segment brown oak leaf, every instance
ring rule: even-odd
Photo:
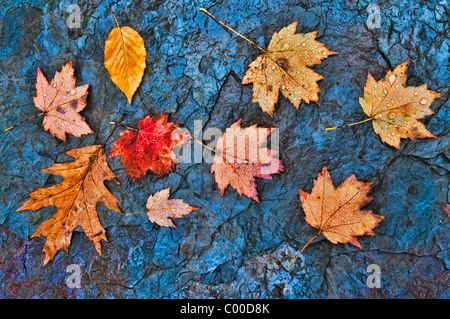
[[[250,64],[242,82],[244,84],[253,83],[253,103],[258,102],[262,110],[270,115],[273,114],[275,103],[278,101],[279,91],[294,104],[297,110],[302,100],[309,104],[311,101],[318,102],[318,94],[320,91],[317,82],[324,77],[312,71],[309,66],[320,64],[322,60],[326,58],[330,55],[338,54],[327,49],[325,45],[315,40],[317,32],[312,32],[304,34],[295,34],[297,22],[295,22],[277,32],[275,32],[265,52]]]
[[[169,199],[170,191],[171,188],[169,187],[149,196],[146,206],[147,211],[147,215],[150,221],[164,227],[172,227],[176,228],[171,219],[172,218],[180,218],[184,215],[199,209],[199,208],[191,206],[185,203],[180,199]]]
[[[377,82],[369,72],[364,91],[364,98],[359,99],[360,104],[364,112],[372,119],[374,132],[379,135],[382,141],[398,149],[400,148],[400,138],[406,138],[410,139],[436,137],[426,129],[424,124],[417,120],[435,113],[429,108],[435,99],[444,95],[427,89],[427,83],[419,87],[406,86],[406,71],[408,67],[409,60],[399,65],[392,71],[388,71],[384,79]]]
[[[66,133],[79,137],[84,134],[94,133],[79,113],[85,108],[89,84],[77,87],[75,86],[76,80],[71,62],[69,62],[63,66],[61,72],[56,71],[55,76],[49,84],[47,80],[38,67],[37,72],[37,77],[36,88],[37,96],[33,98],[35,106],[39,109],[43,111],[44,120],[43,121],[44,128],[52,133],[52,135],[64,141],[66,140]]]
[[[107,164],[103,145],[93,145],[67,151],[66,154],[75,158],[75,161],[67,163],[57,163],[41,171],[54,175],[58,175],[64,178],[62,182],[53,186],[39,189],[29,194],[31,198],[22,205],[17,211],[30,210],[34,211],[47,206],[56,206],[57,211],[51,218],[39,225],[38,229],[31,237],[45,236],[47,239],[43,249],[45,253],[44,266],[53,258],[58,250],[63,249],[67,256],[71,241],[72,233],[77,226],[81,227],[100,255],[101,255],[101,240],[107,241],[105,230],[100,223],[96,207],[99,202],[109,209],[121,213],[120,209],[117,204],[118,200],[104,185],[104,181],[111,181],[119,184],[118,180]]]
[[[272,130],[269,128],[262,128],[255,125],[243,129],[240,126],[241,118],[229,128],[227,128],[223,136],[218,139],[216,147],[216,153],[211,168],[211,172],[215,173],[215,178],[222,196],[228,185],[236,189],[239,195],[244,195],[259,202],[256,186],[255,178],[272,179],[271,174],[276,174],[284,170],[280,160],[276,157],[277,152],[265,147],[260,147],[265,143]]]

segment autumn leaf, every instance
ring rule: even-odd
[[[297,110],[302,100],[307,103],[314,102],[318,102],[318,94],[320,91],[317,82],[324,77],[312,71],[309,66],[320,64],[322,60],[335,53],[329,50],[321,43],[315,40],[317,32],[312,32],[304,34],[295,34],[297,21],[284,28],[279,32],[274,34],[266,51],[250,64],[242,82],[244,84],[253,83],[253,103],[258,102],[262,110],[272,116],[279,95],[279,91],[294,104]]]
[[[54,175],[63,176],[63,182],[53,186],[39,189],[29,194],[31,198],[22,205],[17,211],[30,210],[34,211],[47,206],[56,206],[57,211],[51,218],[42,223],[31,237],[45,236],[47,239],[43,249],[45,253],[44,266],[53,258],[58,250],[63,249],[67,256],[71,241],[72,233],[77,226],[81,227],[100,255],[101,255],[101,240],[107,241],[105,230],[100,223],[96,207],[99,202],[109,209],[121,213],[120,209],[117,204],[118,200],[104,185],[104,181],[111,181],[120,184],[107,164],[103,145],[93,145],[67,151],[66,154],[75,158],[74,162],[53,164],[50,168],[41,171]]]
[[[384,217],[373,214],[370,210],[361,210],[362,207],[374,199],[369,194],[371,183],[359,182],[354,175],[350,176],[341,184],[337,187],[334,187],[329,173],[325,166],[315,182],[311,194],[309,194],[299,189],[299,195],[305,215],[305,219],[308,224],[317,229],[330,241],[335,244],[340,243],[349,243],[361,248],[361,246],[356,236],[369,235],[373,235],[373,230]]]
[[[130,179],[137,178],[141,178],[150,170],[159,176],[165,175],[171,172],[175,165],[173,160],[174,156],[172,149],[184,140],[183,136],[174,134],[173,133],[175,129],[174,123],[168,121],[168,114],[156,116],[148,116],[141,120],[138,125],[138,129],[130,129],[120,132],[120,138],[114,144],[109,157],[120,156],[129,174]]]
[[[111,31],[108,38],[105,43],[104,60],[104,64],[110,75],[112,80],[125,94],[130,104],[133,96],[140,84],[146,67],[146,52],[143,39],[135,30],[128,26],[120,27],[116,18],[117,27]]]
[[[364,98],[358,99],[363,110],[372,120],[374,131],[381,137],[382,141],[398,149],[400,148],[400,138],[406,138],[410,139],[436,137],[427,130],[426,131],[425,125],[417,120],[435,113],[429,108],[435,99],[443,95],[443,94],[427,90],[427,83],[419,87],[406,86],[406,71],[408,67],[409,60],[399,65],[392,71],[388,71],[384,79],[377,82],[369,72],[364,92]]]
[[[37,96],[33,98],[35,106],[43,112],[41,113],[44,117],[43,123],[45,130],[50,131],[52,135],[64,141],[66,140],[66,133],[79,137],[84,134],[94,133],[79,113],[85,108],[89,84],[78,87],[75,86],[76,80],[71,62],[63,66],[61,72],[56,72],[53,80],[49,83],[38,67],[37,72],[37,77],[36,88]]]
[[[296,29],[298,22],[295,22],[284,28],[279,32],[275,32],[266,50],[244,36],[221,21],[205,9],[201,7],[199,10],[205,13],[226,28],[247,41],[264,53],[251,63],[241,83],[246,84],[253,83],[253,103],[258,102],[262,110],[272,116],[275,104],[278,100],[279,91],[294,104],[297,110],[302,100],[308,103],[311,101],[318,102],[318,92],[320,92],[317,82],[324,78],[307,67],[321,63],[321,61],[329,56],[337,53],[329,50],[321,43],[315,40],[317,33],[316,31],[305,34],[295,34]]]
[[[147,215],[150,221],[159,225],[163,227],[176,227],[172,222],[171,218],[181,218],[185,215],[191,212],[199,209],[199,208],[191,206],[185,203],[180,199],[169,199],[170,191],[170,187],[157,192],[153,195],[150,195],[146,203]]]
[[[327,131],[359,124],[370,121],[372,121],[374,132],[379,135],[382,141],[400,150],[400,144],[401,138],[407,138],[413,140],[416,138],[435,138],[435,136],[426,129],[424,124],[417,120],[435,113],[429,108],[436,98],[442,97],[443,93],[438,93],[427,89],[427,84],[418,87],[410,86],[406,86],[406,72],[408,67],[409,59],[403,63],[399,65],[392,71],[388,71],[384,79],[376,81],[369,72],[364,91],[364,98],[359,97],[359,102],[364,112],[369,118],[358,122],[335,127],[326,128]]]
[[[319,235],[323,234],[328,240],[334,244],[343,243],[349,243],[360,248],[362,248],[356,236],[370,235],[374,235],[373,230],[384,217],[379,215],[374,214],[369,210],[362,210],[363,207],[373,199],[369,194],[371,183],[359,182],[354,175],[350,176],[342,183],[338,187],[334,187],[331,177],[325,166],[315,182],[310,195],[299,188],[299,196],[301,201],[301,205],[305,214],[305,219],[308,224],[319,230],[318,234],[309,240],[297,256],[291,262],[287,267],[288,269],[296,259],[310,242]]]
[[[450,204],[444,204],[443,207],[443,209],[449,218],[450,218]]]
[[[223,136],[218,139],[216,147],[216,152],[210,172],[215,173],[215,178],[222,196],[228,185],[237,190],[239,195],[244,195],[259,202],[257,194],[255,178],[272,179],[271,175],[279,173],[284,169],[280,160],[276,157],[277,152],[262,146],[266,141],[272,130],[269,128],[262,128],[255,125],[244,129],[240,128],[241,118],[229,128],[227,128]]]

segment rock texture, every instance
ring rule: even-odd
[[[449,182],[450,156],[449,95],[450,75],[449,4],[447,0],[415,1],[397,0],[381,3],[381,29],[369,29],[366,24],[368,0],[230,1],[146,0],[121,1],[103,0],[22,1],[3,0],[0,10],[0,127],[4,128],[40,112],[33,106],[37,66],[49,78],[69,60],[73,62],[78,85],[90,83],[87,108],[82,112],[95,133],[81,138],[70,137],[63,144],[44,131],[39,117],[0,135],[0,298],[417,298],[449,298],[450,254],[449,218],[441,207],[450,201]],[[170,113],[170,120],[193,130],[195,120],[202,120],[203,128],[216,127],[223,130],[241,117],[243,127],[255,124],[280,128],[280,155],[286,170],[271,180],[257,180],[260,203],[253,202],[229,188],[221,198],[208,163],[182,163],[167,177],[160,179],[152,174],[130,181],[119,158],[107,159],[121,183],[106,185],[119,199],[121,209],[126,213],[144,210],[147,195],[171,186],[173,196],[201,209],[175,222],[177,229],[162,228],[149,222],[145,215],[122,216],[98,205],[100,219],[107,232],[108,242],[103,244],[101,258],[81,231],[75,232],[68,257],[61,250],[48,265],[42,267],[44,238],[29,238],[39,225],[55,212],[54,206],[35,211],[16,212],[32,190],[61,181],[37,170],[69,159],[63,153],[69,149],[103,142],[115,121],[125,112],[124,125],[135,126],[145,115]],[[297,32],[318,31],[318,40],[339,54],[312,68],[326,78],[320,81],[320,104],[301,104],[298,112],[285,98],[280,98],[272,119],[251,102],[252,86],[240,84],[249,63],[260,54],[256,48],[228,31],[199,11],[202,6],[234,28],[265,48],[274,32],[295,21],[299,21]],[[304,220],[297,193],[299,188],[310,192],[313,180],[325,164],[337,185],[353,173],[359,180],[375,182],[371,193],[376,199],[366,207],[386,217],[375,231],[376,235],[361,238],[362,250],[348,245],[334,245],[318,236],[288,272],[283,267],[315,232]],[[436,114],[425,119],[427,129],[438,138],[403,142],[399,151],[382,143],[369,123],[332,131],[323,128],[359,121],[366,118],[358,103],[369,71],[377,80],[407,58],[411,58],[407,85],[428,84],[429,89],[447,93],[431,106]],[[144,39],[147,52],[147,67],[140,87],[129,106],[124,95],[112,82],[103,64],[104,42],[116,22],[110,12],[115,12],[121,25],[133,27]],[[81,10],[81,28],[69,29],[66,24],[68,5],[76,2]],[[371,263],[381,266],[381,289],[367,288],[367,268]],[[81,269],[81,288],[68,288],[66,267],[77,263]],[[118,134],[117,130],[106,147],[107,155]]]

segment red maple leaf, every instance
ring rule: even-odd
[[[183,135],[172,134],[175,129],[174,123],[168,121],[168,114],[156,116],[148,116],[144,118],[139,122],[137,130],[125,130],[120,133],[121,138],[117,140],[114,144],[109,157],[120,156],[129,174],[130,179],[137,178],[141,178],[150,170],[159,176],[165,175],[171,172],[174,167],[173,154],[172,149],[178,144],[184,142]]]

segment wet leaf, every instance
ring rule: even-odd
[[[172,222],[171,218],[181,218],[185,215],[193,211],[198,210],[198,208],[186,204],[183,200],[179,199],[169,199],[170,191],[171,188],[169,187],[149,196],[146,206],[147,211],[147,215],[150,221],[164,227],[176,227]]]
[[[272,116],[280,92],[293,103],[297,110],[302,100],[307,103],[314,102],[318,102],[318,94],[320,91],[317,82],[324,77],[310,70],[309,66],[320,64],[322,60],[335,53],[329,50],[321,43],[315,40],[317,32],[312,32],[304,34],[295,34],[297,22],[295,22],[277,32],[274,34],[266,51],[250,64],[242,82],[244,84],[253,83],[253,103],[258,102],[262,110]]]
[[[122,27],[118,27],[113,29],[110,33],[108,38],[105,43],[104,60],[104,64],[110,75],[112,80],[125,94],[130,104],[133,96],[140,84],[146,67],[146,53],[144,41],[140,35],[135,30],[128,26]]]
[[[258,197],[255,178],[272,179],[271,175],[279,173],[284,169],[280,161],[277,157],[277,152],[262,146],[267,141],[272,129],[268,128],[262,128],[255,125],[243,129],[240,127],[241,119],[228,127],[222,137],[218,139],[216,147],[216,153],[211,168],[211,172],[215,173],[215,178],[222,196],[228,185],[236,189],[239,195],[244,195],[258,202]]]
[[[392,71],[388,71],[384,79],[377,81],[369,74],[367,80],[364,90],[364,98],[359,99],[360,104],[365,113],[372,119],[374,132],[380,136],[381,140],[389,145],[400,149],[400,138],[408,138],[412,140],[416,138],[431,138],[435,136],[426,129],[424,124],[417,120],[435,113],[429,108],[435,99],[444,95],[427,89],[427,83],[419,87],[406,86],[406,71],[408,67],[409,59],[407,61],[399,65]]]
[[[314,186],[310,194],[307,193],[300,189],[299,195],[305,215],[305,219],[308,224],[317,229],[330,241],[335,244],[340,243],[349,243],[360,248],[362,248],[356,236],[370,235],[374,235],[373,230],[384,217],[374,214],[369,210],[362,210],[363,207],[373,199],[369,194],[371,183],[359,182],[354,175],[350,176],[342,183],[338,187],[334,187],[331,177],[325,166],[314,182]]]
[[[101,240],[107,241],[105,230],[100,223],[96,207],[99,202],[109,209],[121,213],[120,209],[117,204],[118,200],[104,185],[104,181],[111,181],[120,184],[107,164],[103,145],[92,145],[81,148],[69,150],[66,154],[75,158],[74,162],[53,164],[50,168],[41,170],[49,174],[61,176],[64,178],[62,182],[51,187],[41,188],[29,194],[31,198],[22,205],[17,211],[30,210],[34,211],[47,206],[56,206],[57,210],[53,216],[41,224],[38,229],[31,237],[45,236],[47,239],[43,249],[45,256],[44,265],[53,259],[58,250],[63,249],[67,255],[71,243],[71,239],[74,229],[80,226],[101,256]]]
[[[149,170],[161,177],[171,172],[174,168],[175,164],[173,160],[174,156],[172,149],[185,141],[182,135],[173,134],[175,128],[173,123],[168,121],[168,114],[156,116],[147,116],[139,122],[137,130],[131,129],[120,132],[120,138],[114,144],[109,157],[120,156],[129,174],[130,179],[137,178],[142,178]]]
[[[84,134],[94,133],[79,113],[85,108],[89,84],[78,87],[75,86],[76,80],[71,62],[69,62],[63,66],[61,72],[56,71],[55,76],[49,84],[47,80],[38,67],[37,72],[37,77],[36,88],[37,96],[33,98],[35,106],[39,109],[43,111],[44,118],[43,122],[44,128],[52,133],[52,135],[64,141],[66,140],[66,133],[79,137]]]

